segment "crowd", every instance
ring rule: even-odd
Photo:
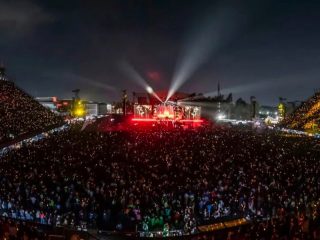
[[[283,126],[288,128],[302,130],[307,129],[311,130],[319,126],[320,122],[320,92],[316,92],[315,94],[306,101],[301,104],[295,111],[284,119],[283,118],[282,124]]]
[[[111,230],[126,231],[181,230],[186,234],[196,233],[198,225],[211,223],[230,218],[244,217],[256,223],[248,233],[254,239],[280,239],[285,236],[306,238],[318,233],[320,224],[320,154],[317,143],[309,138],[282,136],[276,133],[257,133],[243,129],[225,128],[201,128],[197,130],[178,130],[152,129],[112,132],[82,131],[75,127],[16,150],[12,150],[0,159],[0,214],[5,217],[39,222],[43,224],[73,226]]]
[[[0,144],[9,141],[18,137],[25,134],[32,133],[40,132],[46,130],[50,127],[54,125],[58,125],[62,123],[62,119],[58,117],[49,110],[44,107],[23,91],[16,87],[13,82],[0,80]]]

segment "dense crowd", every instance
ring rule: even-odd
[[[308,129],[312,129],[317,127],[320,123],[320,92],[316,92],[315,94],[306,101],[301,104],[293,113],[288,116],[282,121],[282,125],[289,128],[301,130]]]
[[[0,80],[0,144],[16,138],[24,134],[33,133],[45,130],[49,127],[54,125],[58,125],[62,123],[62,119],[58,117],[53,113],[49,110],[44,107],[23,91],[16,87],[13,82]]]
[[[88,132],[73,128],[53,135],[36,143],[12,151],[2,158],[0,164],[0,214],[5,217],[34,221],[44,224],[75,226],[81,225],[90,228],[125,231],[182,230],[185,234],[195,233],[198,225],[230,218],[244,217],[251,221],[263,221],[251,230],[251,234],[278,239],[284,236],[292,236],[307,237],[319,231],[320,221],[320,155],[317,143],[313,139],[284,136],[273,133],[256,133],[252,131],[215,127],[181,131],[158,129],[106,132]]]

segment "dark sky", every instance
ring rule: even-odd
[[[310,96],[319,85],[320,67],[320,1],[289,0],[215,1],[161,0],[129,1],[121,0],[87,1],[62,0],[6,1],[0,0],[0,59],[6,64],[8,74],[21,87],[33,95],[42,96],[72,97],[71,89],[81,88],[80,95],[91,100],[113,101],[119,98],[121,89],[144,91],[123,69],[123,62],[127,63],[139,72],[155,90],[168,89],[175,76],[185,72],[183,82],[179,90],[189,92],[214,93],[220,80],[222,93],[234,92],[234,98],[242,97],[248,100],[251,95],[255,95],[261,104],[276,104],[279,96],[285,97],[289,100],[303,100]]]

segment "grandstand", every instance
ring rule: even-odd
[[[7,142],[12,141],[27,135],[39,133],[40,132],[62,124],[63,120],[44,107],[24,91],[19,88],[5,76],[5,72],[3,67],[1,67],[0,72],[0,144],[3,144]]]
[[[293,129],[302,130],[313,132],[319,132],[320,114],[320,91],[318,91],[311,97],[306,101],[291,114],[282,121],[282,125],[289,128]]]

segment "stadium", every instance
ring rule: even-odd
[[[319,83],[320,1],[220,0],[184,1],[148,0],[68,1],[36,0],[0,1],[0,240],[161,240],[320,240],[320,94]]]
[[[158,100],[143,93],[135,95],[133,116],[118,122],[123,128],[110,124],[111,116],[87,120],[74,116],[74,122],[62,117],[44,107],[32,97],[7,78],[3,67],[0,83],[0,110],[1,114],[0,123],[1,160],[0,175],[1,179],[0,200],[1,225],[6,235],[42,239],[125,239],[142,238],[199,239],[259,239],[263,237],[283,240],[285,236],[295,236],[301,240],[319,234],[320,214],[319,143],[314,137],[271,129],[256,131],[249,126],[234,126],[214,123],[202,124],[199,107],[179,106],[179,100],[188,97],[181,94],[175,95],[165,103],[161,94],[156,93]],[[185,128],[175,127],[177,123],[195,121],[200,125]],[[75,109],[83,106],[75,98]],[[152,127],[140,123],[159,123]],[[109,128],[100,129],[109,124]]]

